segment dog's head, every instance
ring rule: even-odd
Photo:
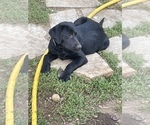
[[[51,39],[53,39],[56,43],[57,44],[62,46],[63,48],[74,52],[75,51],[76,51],[80,50],[82,46],[81,45],[78,40],[76,36],[77,36],[77,32],[75,28],[75,25],[73,23],[69,22],[63,22],[50,29],[49,33],[51,37]]]

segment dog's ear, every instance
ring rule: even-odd
[[[105,18],[103,18],[99,23],[102,28],[103,24]]]
[[[61,35],[62,26],[58,24],[59,25],[54,26],[51,30],[50,28],[49,35],[52,37],[50,38],[55,40],[54,41],[58,44],[62,43],[61,42],[61,37],[60,39]]]

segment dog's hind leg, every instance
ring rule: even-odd
[[[109,45],[109,39],[107,39],[104,43],[101,49],[101,50],[105,50]]]

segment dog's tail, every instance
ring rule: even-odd
[[[99,23],[102,28],[103,24],[105,18],[103,18]]]

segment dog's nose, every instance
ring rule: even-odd
[[[76,49],[78,49],[78,50],[82,48],[82,46],[81,45],[77,45]]]

